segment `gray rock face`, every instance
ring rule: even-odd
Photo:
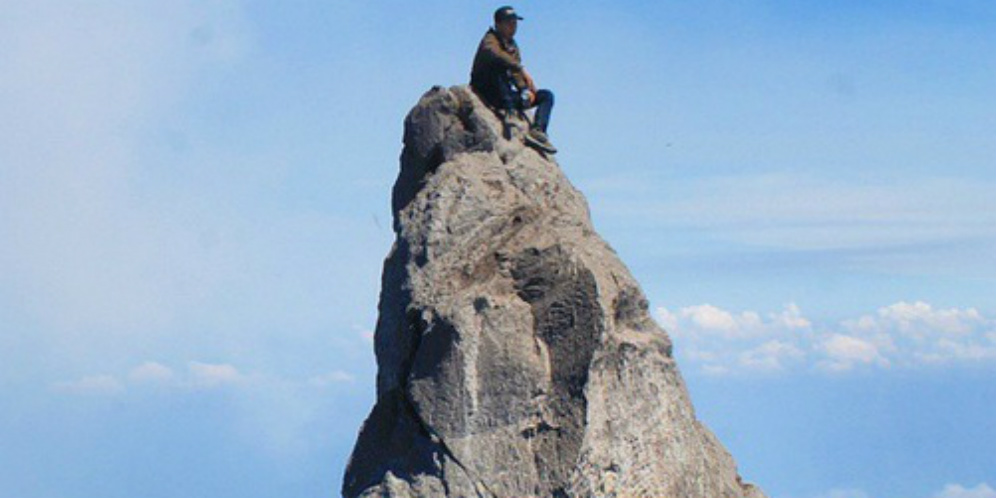
[[[385,263],[375,342],[378,365],[377,402],[361,431],[345,475],[343,495],[352,497],[659,497],[750,498],[764,497],[756,487],[741,482],[731,457],[696,417],[672,354],[669,337],[650,317],[644,294],[615,253],[593,230],[585,197],[572,186],[553,160],[522,144],[523,122],[506,141],[498,118],[465,87],[436,88],[425,94],[406,119],[401,171],[393,192],[394,226],[398,238]]]

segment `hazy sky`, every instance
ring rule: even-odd
[[[397,171],[403,116],[430,86],[466,83],[474,50],[498,4],[470,1],[0,1],[0,484],[0,498],[337,497],[345,461],[374,397],[373,343],[380,268],[391,243],[389,193]],[[640,279],[661,324],[670,331],[697,409],[738,461],[744,475],[776,498],[996,498],[996,139],[996,4],[989,0],[775,1],[527,2],[517,4],[525,65],[558,98],[550,130],[562,169],[588,197],[596,226]]]

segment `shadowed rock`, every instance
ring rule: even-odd
[[[553,160],[521,144],[525,123],[517,123],[510,140],[503,139],[501,122],[465,87],[432,88],[406,118],[401,170],[391,198],[397,239],[385,263],[375,341],[378,365],[377,402],[361,431],[343,482],[343,496],[352,497],[642,497],[763,498],[762,492],[740,480],[732,458],[710,432],[698,422],[672,355],[669,336],[650,318],[646,297],[613,250],[594,232],[584,196],[573,187]]]

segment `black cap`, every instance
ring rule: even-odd
[[[509,6],[504,6],[497,9],[494,14],[494,19],[495,23],[503,21],[514,18],[520,20],[525,19],[516,13],[513,7]]]

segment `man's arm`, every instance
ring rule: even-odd
[[[529,105],[531,106],[535,103],[537,90],[533,79],[523,66],[520,72],[525,83],[525,87],[528,91],[529,99]]]
[[[494,34],[489,33],[483,39],[479,48],[479,52],[483,55],[486,61],[490,63],[495,62],[502,66],[506,70],[519,71],[523,70],[522,64],[510,54],[502,49],[500,42]]]

